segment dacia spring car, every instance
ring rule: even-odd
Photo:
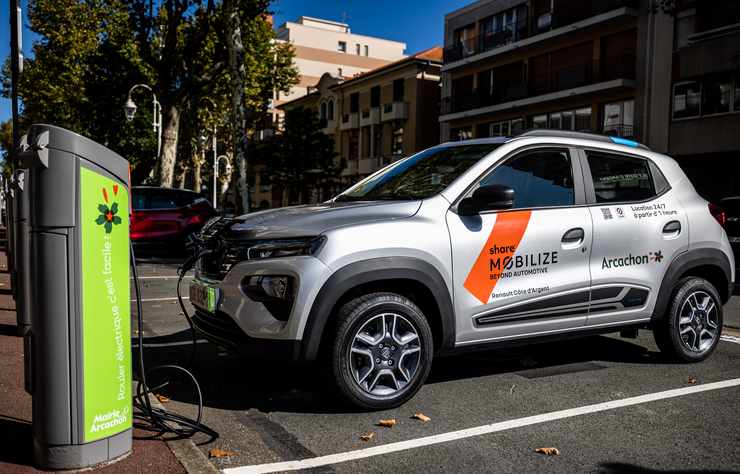
[[[661,351],[685,362],[705,360],[717,346],[722,329],[723,311],[735,274],[732,250],[715,208],[699,196],[674,159],[627,140],[572,132],[534,131],[510,139],[496,138],[441,144],[389,165],[326,203],[270,210],[212,222],[203,229],[203,247],[190,290],[196,328],[207,338],[224,347],[255,352],[263,358],[277,357],[326,363],[341,394],[353,404],[366,409],[383,409],[401,405],[420,389],[436,355],[512,342],[523,343],[580,335],[650,328]]]

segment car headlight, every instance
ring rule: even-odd
[[[313,255],[320,249],[326,239],[325,235],[317,237],[289,239],[280,239],[261,241],[256,242],[248,247],[246,256],[248,260],[297,256],[308,255]]]

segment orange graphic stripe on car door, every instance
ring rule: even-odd
[[[496,220],[489,236],[479,255],[471,269],[464,283],[464,287],[480,301],[484,304],[488,303],[489,298],[499,279],[491,279],[490,260],[491,256],[489,250],[494,244],[498,247],[513,247],[513,251],[499,253],[495,255],[503,262],[507,257],[512,258],[526,230],[532,211],[518,211],[497,214]]]

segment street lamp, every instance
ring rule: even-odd
[[[126,118],[129,121],[133,120],[137,110],[137,106],[131,97],[134,90],[138,88],[143,88],[152,93],[153,99],[153,116],[152,123],[153,129],[157,135],[157,159],[161,151],[162,123],[161,106],[152,88],[145,84],[136,84],[129,90],[126,102],[124,106],[124,110]]]
[[[217,130],[216,121],[214,120],[212,132],[212,143],[213,163],[214,173],[213,200],[213,204],[216,209],[217,192],[216,190],[217,178],[218,159],[222,158],[217,155]],[[213,119],[213,114],[218,108],[216,103],[211,99],[207,97],[203,97],[200,102],[206,101],[210,102],[213,110],[211,113],[211,119]],[[203,139],[205,138],[203,135]]]
[[[213,171],[213,204],[214,208],[217,208],[217,198],[218,176],[218,165],[221,159],[225,159],[228,167],[229,159],[227,155],[221,155],[214,158]]]

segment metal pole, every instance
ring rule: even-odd
[[[11,94],[12,116],[12,132],[13,146],[11,152],[11,163],[14,167],[18,167],[16,151],[20,142],[20,133],[18,121],[19,116],[18,103],[18,82],[20,74],[22,70],[22,39],[21,8],[18,0],[10,0],[10,7],[11,47]]]
[[[214,123],[213,130],[212,144],[213,150],[214,167],[213,174],[213,193],[212,191],[213,199],[213,204],[214,208],[217,208],[217,172],[217,163],[218,159],[217,148],[217,136],[216,138],[217,128]]]

